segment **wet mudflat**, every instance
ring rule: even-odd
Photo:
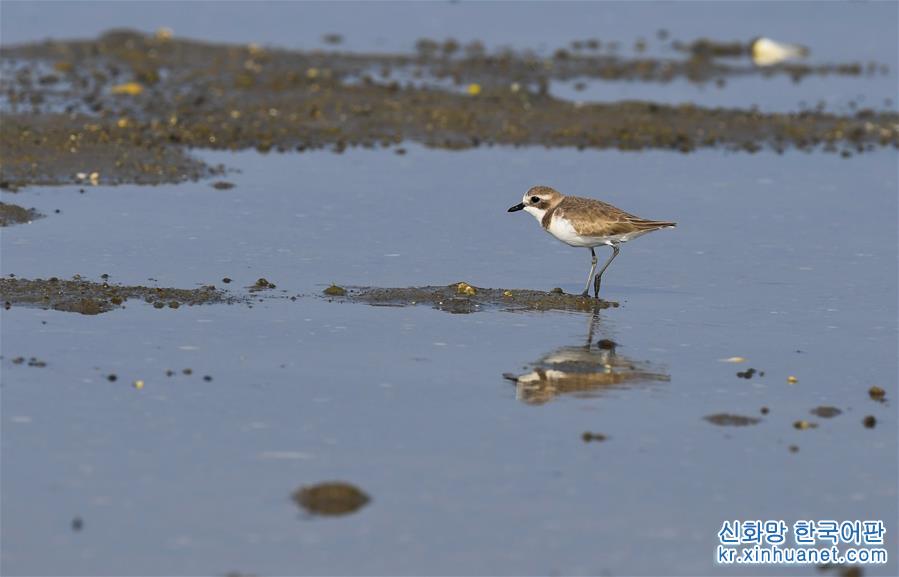
[[[786,63],[762,67],[743,64],[743,69],[720,63],[715,52],[693,49],[670,60],[630,59],[557,49],[549,59],[517,51],[490,53],[449,42],[419,41],[417,55],[355,54],[336,51],[305,52],[263,48],[257,45],[214,44],[120,29],[87,41],[53,41],[4,48],[0,53],[3,68],[3,122],[0,126],[4,188],[73,182],[76,174],[96,175],[95,181],[106,184],[175,182],[208,176],[222,169],[198,163],[184,151],[189,148],[301,151],[318,148],[390,147],[409,140],[451,150],[490,145],[524,145],[635,150],[661,148],[683,152],[712,147],[755,152],[764,147],[782,151],[788,148],[818,149],[850,155],[881,147],[899,147],[899,113],[866,106],[842,113],[817,108],[787,113],[656,102],[585,102],[560,99],[550,93],[550,84],[574,79],[655,82],[684,78],[692,82],[724,81],[732,75],[787,76],[798,82],[807,76],[889,76],[889,66],[880,62],[811,66]],[[392,79],[393,74],[421,80],[402,82]]]
[[[839,518],[878,518],[895,506],[896,434],[893,373],[895,287],[881,281],[894,267],[895,158],[887,151],[845,159],[797,153],[741,156],[712,151],[692,155],[485,149],[449,154],[410,145],[406,155],[364,150],[304,155],[204,152],[203,161],[239,167],[226,191],[201,183],[154,187],[90,187],[84,195],[64,188],[34,188],[28,197],[38,210],[60,215],[3,231],[3,271],[34,278],[99,277],[115,263],[115,282],[187,287],[228,277],[228,291],[243,295],[261,276],[278,288],[254,293],[254,306],[129,307],[94,317],[18,306],[3,312],[3,484],[5,520],[23,519],[22,530],[4,538],[6,568],[35,567],[35,572],[159,567],[158,550],[166,551],[165,571],[277,573],[303,562],[310,572],[353,572],[363,563],[386,574],[442,568],[448,572],[600,571],[654,573],[686,560],[689,573],[714,573],[708,552],[726,509],[729,515],[798,518],[816,512]],[[603,282],[604,297],[621,305],[594,312],[511,312],[491,305],[476,314],[450,314],[425,306],[371,306],[322,295],[329,286],[404,287],[423,279],[433,286],[518,287],[579,293],[590,255],[555,242],[527,215],[504,212],[520,191],[551,171],[559,189],[597,195],[635,213],[678,220],[677,230],[628,243]],[[372,499],[366,506],[335,521],[300,512],[290,496],[299,488],[332,481],[349,482]],[[455,205],[484,207],[458,218],[434,208],[434,194]],[[143,511],[141,541],[127,536],[134,509]],[[851,251],[831,241],[838,232],[856,239]],[[821,405],[842,411],[829,419],[809,412]],[[44,368],[12,363],[18,357],[41,359]],[[801,494],[784,499],[785,484],[803,486]],[[391,210],[399,203],[407,211],[400,227]],[[604,442],[583,442],[584,431],[604,435]],[[514,552],[501,545],[511,538],[526,545]],[[636,516],[653,520],[653,530],[631,522]],[[428,180],[396,178],[396,174],[428,174]],[[69,528],[75,515],[85,523],[81,532]],[[478,170],[478,185],[459,177]],[[718,424],[706,416],[735,415]],[[658,555],[642,556],[647,541]]]
[[[26,223],[41,217],[42,215],[33,209],[29,209],[10,203],[0,203],[0,227],[10,226],[16,224]]]
[[[278,152],[253,135],[243,151],[191,150],[191,167],[226,167],[226,174],[205,179],[206,171],[157,177],[170,161],[98,170],[69,164],[59,187],[28,173],[3,198],[49,217],[2,229],[2,286],[30,289],[42,303],[1,310],[2,568],[3,574],[718,574],[713,555],[722,521],[736,519],[884,519],[889,551],[897,549],[897,318],[896,155],[891,143],[869,142],[846,158],[815,147],[732,151],[728,146],[635,151],[501,146],[449,150],[419,144],[412,130],[387,146]],[[603,278],[604,306],[580,297],[590,253],[555,242],[527,214],[505,212],[529,186],[540,183],[605,200],[641,216],[678,221],[678,228],[629,242]],[[114,303],[107,291],[139,289],[124,305],[95,316],[54,310],[42,301],[47,283],[74,283],[75,274],[91,282],[70,286]],[[182,154],[183,145],[147,135],[153,121],[131,110],[83,138],[114,138],[116,152],[132,138]],[[212,284],[247,306],[177,306],[153,297],[156,286],[200,291]],[[732,567],[727,574],[817,574],[816,568]],[[760,87],[785,75],[754,72],[727,78]],[[864,569],[864,575],[895,575],[896,560]],[[805,77],[839,85],[857,76]],[[829,53],[823,62],[868,61]],[[870,122],[847,111],[834,122]],[[446,103],[474,96],[447,91]]]
[[[183,305],[190,305],[220,303],[235,303],[237,299],[210,285],[195,289],[182,289],[141,286],[123,286],[115,283],[87,281],[83,279],[61,280],[55,277],[46,280],[36,279],[0,278],[0,300],[7,310],[13,306],[29,306],[92,315],[110,311],[125,304],[130,299],[139,299],[156,308],[177,308]]]
[[[493,309],[512,311],[568,311],[591,312],[618,306],[618,303],[579,294],[565,294],[560,287],[547,291],[475,287],[463,281],[445,286],[433,287],[386,288],[366,287],[329,287],[322,292],[327,298],[366,303],[375,306],[410,306],[426,304],[436,309],[457,314],[464,314]]]

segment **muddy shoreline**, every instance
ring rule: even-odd
[[[11,203],[0,202],[0,227],[4,227],[19,224],[27,223],[45,216],[34,209],[28,209]]]
[[[617,302],[563,293],[560,288],[549,292],[533,290],[476,287],[465,282],[460,282],[445,286],[433,286],[398,288],[360,287],[330,287],[323,292],[322,297],[332,301],[362,303],[374,306],[407,306],[424,305],[453,314],[466,314],[488,310],[521,311],[566,311],[589,312],[620,306]]]
[[[113,284],[106,282],[94,282],[82,279],[62,280],[54,277],[49,279],[0,278],[0,297],[5,309],[22,306],[40,308],[91,315],[95,315],[125,306],[129,300],[139,300],[156,308],[167,308],[176,309],[182,306],[223,303],[233,304],[242,300],[210,285],[194,289],[183,289]]]
[[[868,66],[843,65],[817,70],[801,63],[761,69],[722,64],[719,60],[693,54],[685,60],[661,61],[558,51],[549,59],[513,52],[492,55],[436,43],[420,45],[417,55],[389,55],[271,50],[252,45],[218,45],[117,31],[89,41],[49,42],[0,49],[5,74],[2,86],[6,104],[0,108],[0,146],[3,150],[0,185],[7,190],[30,185],[78,183],[77,174],[96,174],[96,184],[180,182],[208,177],[224,169],[205,165],[187,153],[190,148],[229,150],[254,148],[262,152],[325,149],[341,152],[349,147],[394,147],[407,140],[442,149],[463,149],[487,145],[564,147],[625,150],[664,149],[684,152],[713,147],[737,151],[820,149],[849,156],[879,147],[899,147],[899,114],[865,109],[847,117],[813,110],[787,114],[632,101],[581,104],[554,98],[545,91],[548,81],[584,76],[659,82],[674,77],[717,79],[740,74],[776,75],[865,74]],[[428,84],[426,79],[452,79],[457,88]]]

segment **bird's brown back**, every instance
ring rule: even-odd
[[[593,237],[604,237],[643,231],[646,232],[657,229],[676,226],[675,222],[650,220],[635,216],[609,204],[598,200],[573,196],[565,196],[559,203],[545,214],[542,221],[544,228],[548,228],[553,216],[563,217],[571,223],[576,233],[582,236]]]

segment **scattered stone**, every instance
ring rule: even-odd
[[[604,350],[613,350],[617,347],[617,343],[613,340],[604,338],[605,339],[600,339],[597,343],[598,348]]]
[[[301,487],[292,494],[292,498],[296,504],[312,514],[330,516],[344,515],[355,512],[370,502],[369,496],[352,484],[341,482],[327,482],[316,485]]]
[[[72,519],[71,524],[71,529],[76,532],[80,531],[84,528],[84,523],[81,517],[76,516]]]
[[[323,294],[330,296],[347,296],[347,291],[342,287],[333,284],[325,289],[324,288]]]
[[[276,285],[270,282],[264,278],[260,278],[248,289],[254,292],[256,291],[272,289],[276,288]]]
[[[804,420],[798,420],[793,423],[793,427],[799,430],[806,430],[808,429],[817,428],[818,424]]]
[[[233,188],[236,186],[234,183],[226,181],[217,181],[211,184],[212,187],[218,190],[228,190]]]
[[[608,438],[607,436],[601,433],[594,433],[587,431],[581,435],[582,440],[586,443],[595,441],[600,442],[606,441]]]
[[[865,428],[873,428],[875,427],[877,422],[876,418],[872,415],[867,415],[869,416],[865,416],[863,420],[863,424]]]
[[[871,387],[868,391],[869,396],[872,400],[881,401],[885,400],[886,391],[882,388],[876,385]]]

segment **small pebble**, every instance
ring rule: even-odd
[[[370,497],[354,485],[343,482],[327,482],[316,485],[301,487],[291,495],[294,502],[311,514],[337,516],[355,512],[370,502]]]
[[[874,428],[876,425],[876,419],[873,415],[869,415],[865,417],[864,416],[863,423],[864,427],[867,428]]]
[[[71,527],[73,531],[80,531],[83,529],[84,523],[81,518],[76,516],[76,517],[72,519],[71,523]]]
[[[788,376],[787,381],[790,384],[794,384],[798,383],[798,379],[794,376],[790,375],[792,376]]]
[[[871,387],[868,391],[869,396],[873,400],[883,400],[885,397],[885,390],[877,385]]]
[[[117,375],[113,374],[111,374],[107,376],[107,380],[111,382],[115,382],[117,379]]]
[[[136,380],[132,383],[134,388],[139,390],[143,388],[144,386],[144,381],[142,380]]]
[[[817,424],[804,420],[799,420],[794,422],[793,426],[798,430],[805,430],[817,427]]]
[[[211,376],[209,375],[205,375],[203,378],[203,380],[207,382],[211,382],[213,380]]]
[[[822,418],[831,418],[836,416],[842,413],[840,409],[830,406],[820,406],[815,408],[810,411],[813,414]]]
[[[344,288],[336,285],[332,285],[322,291],[324,294],[330,296],[344,296],[348,293]]]

